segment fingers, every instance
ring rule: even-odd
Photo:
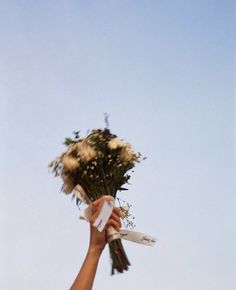
[[[121,217],[121,212],[120,208],[114,207],[113,212],[114,213],[119,217]]]
[[[120,228],[121,226],[121,221],[120,217],[113,212],[112,215],[111,215],[109,220],[114,220],[119,226]]]
[[[96,213],[92,215],[89,219],[90,224],[93,225],[98,216],[99,213],[96,212]]]
[[[112,201],[115,199],[112,196],[106,195],[104,196],[103,196],[97,200],[92,203],[93,210],[94,212],[98,210],[99,208],[100,210],[102,206],[105,201]]]
[[[105,227],[106,230],[108,226],[114,226],[119,232],[119,230],[121,227],[121,221],[120,216],[119,216],[114,212],[113,212],[110,217]],[[91,216],[89,220],[91,224],[93,224],[97,218],[99,214],[99,211],[98,213],[96,212],[95,214]]]
[[[117,222],[117,221],[113,219],[109,219],[106,225],[105,229],[106,229],[111,226],[113,227],[119,232],[121,226],[120,222]]]
[[[90,220],[90,223],[93,224],[97,218],[106,199],[108,201],[114,200],[112,196],[104,196],[100,198],[92,203],[93,209],[93,213],[89,220]],[[119,208],[114,207],[111,215],[105,227],[105,231],[109,226],[113,226],[118,232],[120,230],[121,226],[121,212]]]

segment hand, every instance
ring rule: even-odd
[[[93,209],[92,210],[92,215],[90,219],[90,238],[89,251],[94,251],[100,253],[102,252],[107,242],[106,235],[106,231],[109,226],[113,226],[117,231],[119,231],[121,226],[121,222],[120,220],[121,214],[119,209],[114,207],[111,215],[106,225],[104,230],[100,233],[93,225],[94,222],[98,216],[105,201],[109,201],[114,199],[110,196],[104,196],[99,199],[93,202],[92,205]]]
[[[109,226],[113,226],[118,232],[121,226],[120,218],[121,216],[119,208],[114,208],[112,213],[106,225],[105,229],[101,233],[92,225],[98,216],[101,210],[102,206],[105,201],[113,200],[112,196],[104,196],[92,203],[92,215],[90,219],[90,242],[88,251],[87,255],[78,275],[77,276],[70,289],[71,290],[91,290],[94,280],[100,256],[107,242],[106,237],[106,230]]]

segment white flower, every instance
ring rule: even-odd
[[[65,168],[70,171],[71,171],[75,170],[78,166],[79,165],[76,159],[71,156],[67,155],[64,155],[62,158],[62,163]]]
[[[122,148],[120,155],[120,158],[121,162],[128,162],[133,161],[135,156],[130,144],[128,144],[128,146]]]
[[[111,149],[117,149],[119,147],[125,147],[130,144],[126,143],[122,140],[116,137],[112,139],[108,142],[108,147]]]
[[[90,145],[89,146],[87,142],[83,141],[82,142],[78,142],[76,145],[76,147],[77,155],[84,161],[89,161],[95,157],[96,156],[96,152]]]

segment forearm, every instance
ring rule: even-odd
[[[99,232],[96,228],[92,226],[98,215],[99,215],[104,198],[101,198],[93,203],[93,207],[94,212],[90,220],[90,237],[89,248],[86,257],[79,273],[70,289],[71,290],[91,290],[93,285],[94,280],[98,264],[100,257],[105,247],[106,243],[106,231]],[[107,226],[113,226],[119,231],[121,225],[120,220],[120,211],[114,208],[113,212],[108,222],[107,221]]]
[[[93,285],[94,280],[98,264],[102,251],[98,251],[94,249],[89,249],[81,269],[74,282],[70,289],[71,290],[91,290]]]

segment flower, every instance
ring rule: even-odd
[[[111,149],[117,149],[119,147],[125,147],[130,144],[126,143],[122,140],[116,137],[112,139],[108,142],[108,147]]]
[[[63,155],[63,156],[61,161],[63,165],[67,170],[71,171],[75,170],[78,166],[79,165],[76,159],[69,155]]]
[[[95,157],[96,155],[96,151],[85,141],[81,141],[83,142],[79,142],[76,144],[76,148],[77,154],[83,161],[89,161]]]
[[[122,148],[120,155],[120,159],[122,163],[122,161],[124,162],[128,162],[133,161],[133,160],[135,156],[135,155],[130,144],[127,144],[127,146]]]

